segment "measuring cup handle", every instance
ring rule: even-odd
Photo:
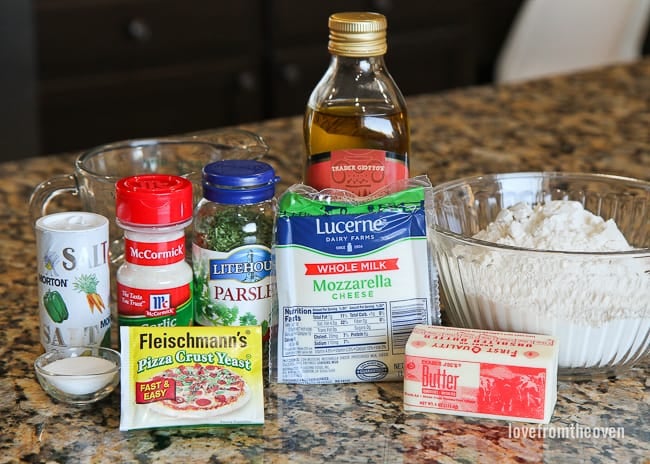
[[[76,179],[74,175],[64,175],[56,176],[45,181],[36,186],[30,197],[29,205],[32,222],[36,221],[40,217],[46,215],[49,203],[52,199],[60,195],[66,194],[70,194],[74,196],[78,195],[79,191]]]

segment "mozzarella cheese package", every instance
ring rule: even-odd
[[[261,326],[169,327],[121,326],[120,331],[122,364],[121,369],[121,411],[120,430],[205,425],[239,425],[264,423],[263,367]]]
[[[418,325],[411,334],[406,346],[404,389],[404,410],[417,411],[539,423],[549,423],[555,406],[557,390],[558,342],[553,336],[422,325]]]
[[[403,376],[404,347],[411,331],[417,324],[437,324],[440,319],[436,271],[430,254],[425,215],[430,185],[426,178],[413,178],[403,189],[362,198],[340,199],[325,191],[317,192],[304,186],[293,186],[281,197],[279,203],[274,252],[277,302],[272,314],[271,360],[272,374],[281,383],[318,384],[401,380]]]

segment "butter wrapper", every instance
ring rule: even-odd
[[[264,409],[262,335],[260,326],[168,327],[124,326],[120,328],[122,364],[121,369],[121,411],[120,430],[206,425],[240,425],[264,423]]]
[[[552,415],[557,397],[558,340],[552,336],[423,325],[417,325],[408,339],[405,351],[404,410],[417,411],[539,423],[548,423]]]

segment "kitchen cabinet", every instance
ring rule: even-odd
[[[35,7],[37,48],[38,52],[41,137],[42,150],[48,153],[80,148],[124,138],[145,137],[196,130],[263,118],[262,93],[262,23],[260,0],[215,3],[211,0],[193,0],[186,2],[171,0],[36,0]]]
[[[42,84],[41,105],[42,139],[47,153],[87,147],[120,139],[164,135],[228,125],[235,121],[258,120],[263,118],[259,80],[260,73],[258,64],[244,57],[211,63],[193,63],[191,67],[182,65],[162,67],[134,72],[115,72],[102,76],[87,76],[83,83],[76,81],[50,80]]]
[[[33,112],[38,115],[39,153],[54,153],[79,149],[119,139],[165,135],[243,123],[301,113],[310,92],[329,65],[327,17],[335,11],[354,10],[380,11],[387,16],[389,25],[387,65],[405,96],[482,83],[491,79],[490,68],[521,0],[460,0],[456,2],[423,2],[416,0],[334,0],[326,2],[304,2],[296,0],[240,0],[234,3],[204,0],[31,0],[37,74],[35,80],[37,100]]]

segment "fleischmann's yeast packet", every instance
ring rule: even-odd
[[[169,327],[121,326],[120,330],[122,363],[121,370],[121,413],[120,430],[206,425],[264,424],[264,411],[262,339],[261,326]]]
[[[326,384],[371,381],[394,381],[403,379],[405,344],[412,330],[417,324],[440,324],[440,317],[436,269],[429,248],[425,210],[431,187],[427,177],[421,176],[393,186],[369,197],[357,197],[347,192],[332,190],[317,191],[303,185],[293,185],[279,199],[274,252],[277,299],[272,315],[271,376],[280,383]]]

